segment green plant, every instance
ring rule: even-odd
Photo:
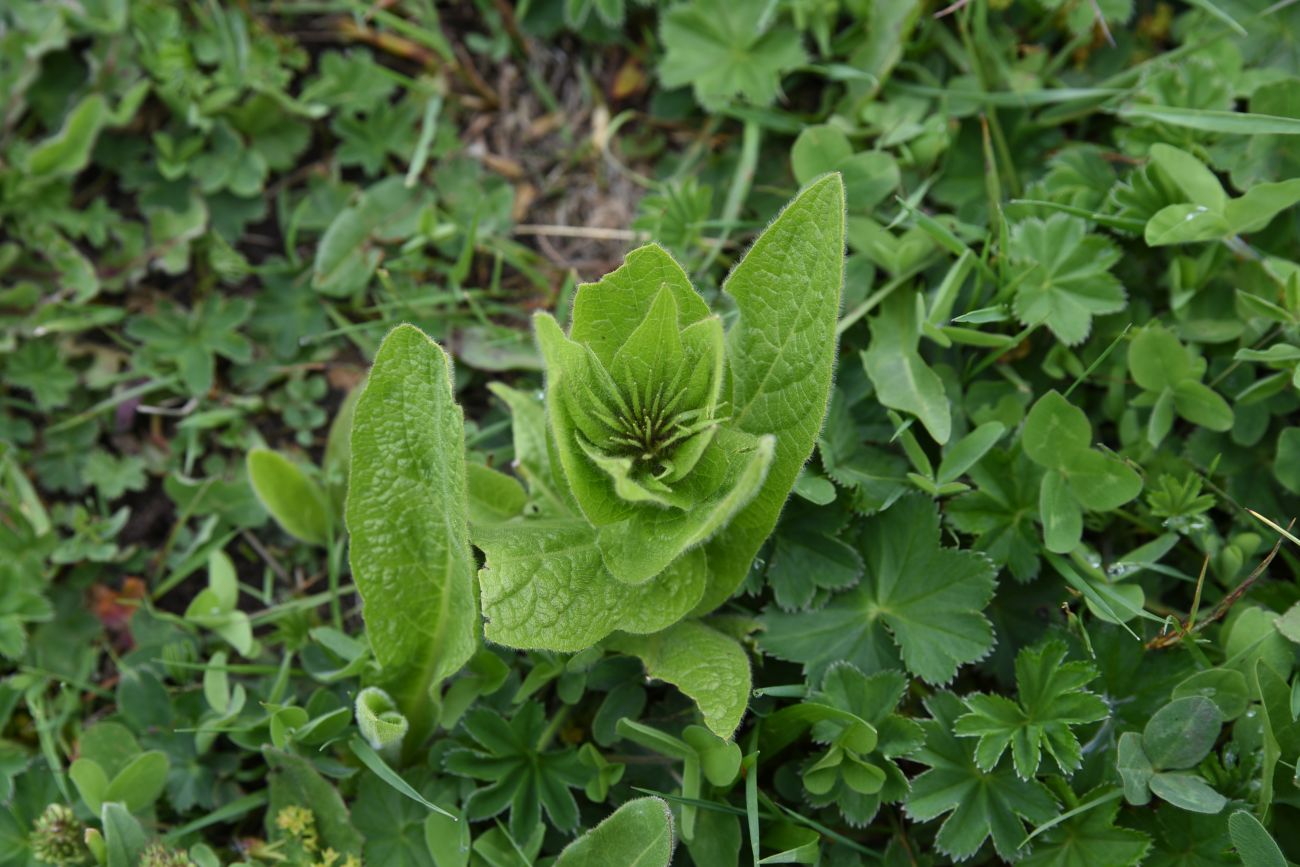
[[[407,707],[428,702],[428,686],[454,673],[474,649],[474,601],[469,585],[468,539],[486,555],[479,577],[487,639],[510,646],[575,651],[591,646],[616,630],[641,635],[661,632],[692,612],[705,615],[733,593],[771,529],[817,434],[829,394],[841,276],[843,187],[834,175],[805,188],[756,242],[723,286],[739,306],[739,318],[725,333],[676,262],[659,246],[634,251],[619,271],[578,289],[568,335],[550,315],[539,314],[535,326],[547,368],[545,428],[536,415],[515,419],[516,437],[545,443],[547,467],[527,476],[533,497],[550,501],[533,516],[476,521],[467,534],[464,499],[495,499],[513,483],[484,467],[462,472],[460,412],[452,403],[447,359],[415,329],[400,328],[387,337],[358,406],[352,440],[353,471],[348,510],[353,568],[365,596],[371,640],[382,663],[398,667],[432,653],[438,662],[405,682]],[[748,680],[746,660],[702,652],[659,673],[645,644],[633,640],[622,646],[646,659],[651,672],[675,682],[671,669],[718,662]],[[416,609],[428,611],[429,642],[396,637]],[[734,729],[744,708],[742,704],[705,717],[724,736]],[[493,498],[475,491],[490,484]]]

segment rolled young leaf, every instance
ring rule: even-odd
[[[356,723],[361,734],[375,751],[392,750],[400,746],[409,729],[409,722],[400,712],[388,693],[377,687],[367,687],[358,694],[355,704]]]

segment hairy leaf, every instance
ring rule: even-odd
[[[707,726],[720,737],[727,738],[735,731],[747,707],[751,681],[749,661],[743,649],[734,639],[695,620],[681,621],[666,630],[645,636],[617,636],[607,643],[611,648],[637,656],[643,661],[648,675],[673,684],[697,703]]]
[[[710,611],[729,598],[748,572],[752,560],[772,530],[788,494],[816,442],[828,404],[836,351],[835,332],[843,280],[844,192],[839,176],[830,175],[805,188],[759,237],[722,286],[738,305],[740,316],[726,334],[726,353],[730,378],[731,425],[755,436],[775,434],[775,455],[760,492],[708,546],[710,584],[696,611]]]
[[[556,867],[602,867],[615,864],[631,867],[668,867],[674,846],[672,813],[667,803],[659,798],[647,797],[629,801],[566,847],[555,862]]]
[[[368,638],[397,701],[414,726],[431,711],[430,686],[456,672],[471,657],[477,644],[473,556],[469,545],[467,495],[462,414],[453,397],[450,360],[438,345],[413,326],[398,326],[384,340],[356,409],[352,435],[351,477],[347,502],[347,525],[351,535],[350,564],[363,599]]]
[[[655,577],[636,586],[619,582],[604,566],[596,531],[582,519],[539,520],[475,527],[474,542],[486,554],[486,562],[479,574],[486,638],[513,647],[576,651],[591,646],[615,630],[643,633],[661,630],[687,614],[700,598],[705,584],[705,558],[701,548],[686,553]]]

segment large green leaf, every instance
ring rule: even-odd
[[[519,521],[475,528],[474,543],[485,552],[486,562],[479,574],[486,638],[508,646],[574,652],[590,646],[615,630],[641,633],[659,631],[684,616],[698,602],[705,585],[705,556],[699,547],[678,558],[654,578],[634,586],[618,581],[604,566],[595,529],[580,519],[571,519]]]
[[[606,643],[614,649],[637,656],[644,662],[648,676],[672,683],[696,702],[708,727],[720,737],[729,738],[738,726],[747,706],[751,681],[749,660],[736,640],[695,620],[681,621],[666,630],[643,636],[617,636]]]
[[[687,491],[701,498],[689,509],[657,509],[600,529],[598,537],[605,566],[621,581],[639,584],[660,573],[684,551],[699,545],[708,539],[754,497],[763,483],[773,459],[774,438],[769,435],[755,438],[723,428],[687,480]]]
[[[346,519],[351,536],[350,563],[364,602],[367,635],[400,707],[415,726],[431,712],[430,687],[459,670],[476,648],[476,605],[473,585],[474,561],[469,542],[462,414],[453,397],[450,360],[436,344],[415,327],[404,324],[385,337],[356,410],[352,435],[352,460]]]
[[[692,286],[684,270],[663,247],[652,243],[629,252],[622,265],[596,282],[579,286],[574,299],[571,339],[590,347],[602,364],[609,364],[647,314],[661,289],[669,289],[675,302],[679,326],[683,328],[709,316],[709,308]]]
[[[816,442],[828,404],[836,351],[836,329],[843,279],[844,219],[844,187],[838,175],[828,175],[805,188],[760,236],[723,285],[739,307],[739,317],[726,334],[726,352],[730,377],[731,425],[756,436],[768,433],[776,435],[775,456],[760,492],[707,547],[711,581],[697,611],[710,611],[730,597],[747,573],[755,555],[772,530],[788,494]]]

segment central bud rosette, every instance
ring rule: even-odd
[[[616,494],[628,502],[687,508],[692,502],[675,493],[674,486],[691,472],[710,443],[718,425],[717,407],[722,373],[722,330],[718,317],[710,315],[682,326],[678,304],[671,289],[660,287],[644,315],[607,360],[597,354],[598,341],[574,346],[573,363],[566,367],[553,402],[574,426],[575,440],[591,463],[607,474]],[[576,312],[574,332],[581,334]]]
[[[727,409],[720,400],[727,374],[723,325],[692,287],[682,269],[660,248],[651,246],[633,252],[624,266],[599,282],[579,287],[568,336],[551,316],[540,313],[535,324],[547,371],[546,410],[558,457],[578,509],[598,532],[605,566],[621,581],[636,584],[654,577],[683,553],[703,542],[753,497],[761,485],[773,454],[772,437],[751,435],[728,426]]]

